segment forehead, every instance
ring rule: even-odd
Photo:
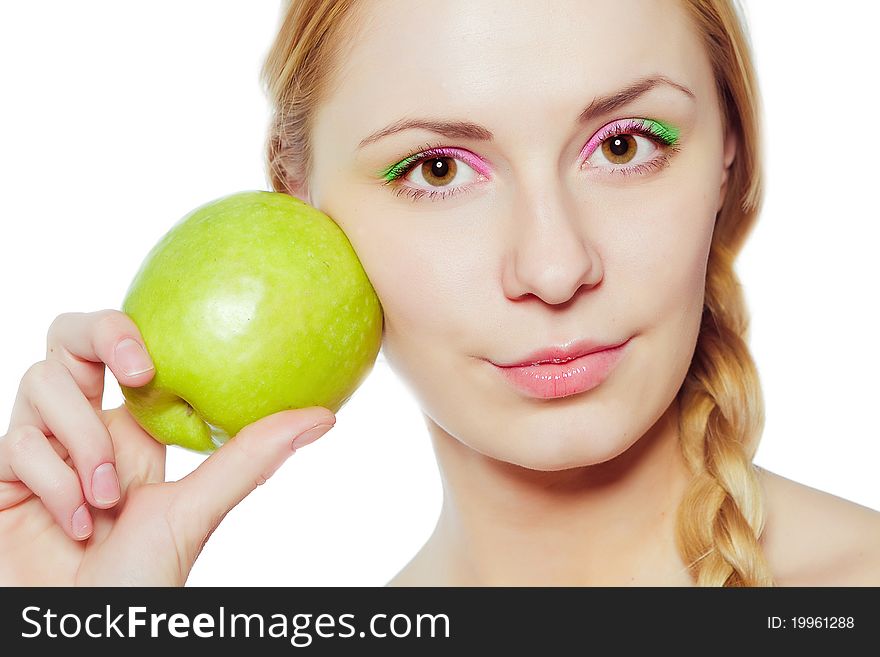
[[[520,116],[518,129],[540,118],[543,124],[557,119],[571,124],[575,107],[579,110],[595,96],[615,92],[638,77],[661,73],[695,90],[698,100],[711,86],[711,63],[678,0],[363,0],[357,7],[358,21],[343,56],[334,89],[327,101],[337,131],[343,124],[356,140],[389,121],[407,114],[476,120],[494,129],[502,119],[511,129]]]

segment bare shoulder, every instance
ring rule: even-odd
[[[848,500],[794,481],[759,467],[758,475],[765,492],[766,522],[761,541],[775,579],[779,586],[880,586],[880,512]]]

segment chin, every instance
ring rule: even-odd
[[[551,428],[544,422],[539,430],[529,430],[528,423],[523,423],[515,432],[505,435],[505,445],[495,445],[493,450],[487,454],[493,458],[529,469],[541,471],[558,471],[600,464],[613,459],[627,450],[634,442],[621,437],[635,435],[625,427],[611,428],[600,432],[595,429],[579,429],[571,426]]]

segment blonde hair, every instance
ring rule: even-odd
[[[747,346],[748,316],[741,286],[732,264],[758,216],[763,194],[758,88],[741,8],[732,0],[683,0],[687,13],[703,42],[713,67],[724,126],[734,130],[738,138],[737,153],[729,171],[725,201],[717,215],[708,261],[703,315],[693,361],[678,394],[680,446],[692,477],[677,513],[676,543],[695,583],[700,586],[770,586],[774,583],[759,542],[765,521],[762,491],[753,459],[764,426],[764,404],[757,371]],[[261,76],[273,110],[268,132],[266,160],[270,184],[274,190],[302,197],[310,175],[311,155],[309,136],[315,107],[329,93],[355,20],[355,0],[292,0],[286,4],[279,32],[268,53]]]

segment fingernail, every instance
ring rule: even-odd
[[[131,338],[126,338],[120,341],[116,347],[115,352],[116,363],[124,373],[129,376],[134,376],[148,371],[153,369],[153,365],[146,352],[142,346],[135,340]]]
[[[334,424],[319,424],[314,427],[301,434],[294,439],[292,443],[292,449],[295,451],[300,448],[313,442],[322,436],[334,426]]]
[[[83,539],[90,535],[92,529],[92,525],[90,515],[85,503],[77,508],[72,517],[72,527],[74,535],[78,538]]]
[[[113,464],[109,463],[104,463],[95,470],[92,480],[92,490],[95,501],[102,505],[115,503],[121,496],[120,488],[118,478]]]

